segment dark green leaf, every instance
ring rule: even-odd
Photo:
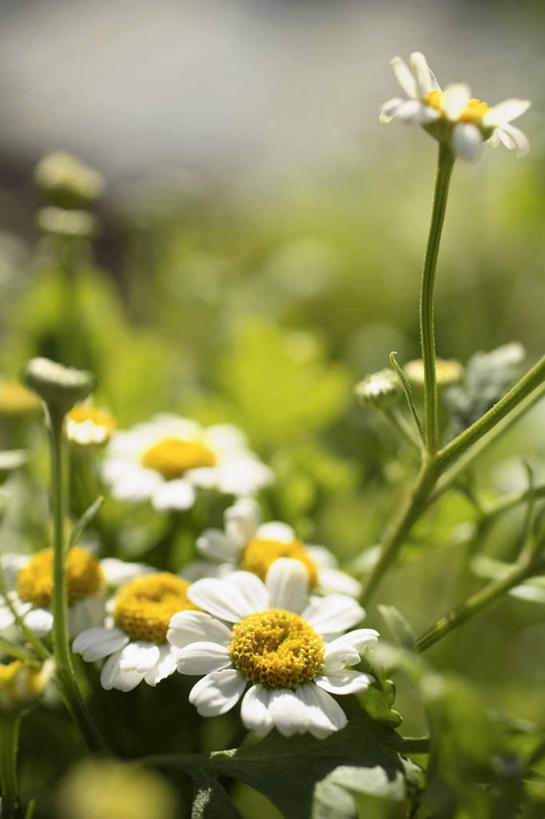
[[[204,769],[196,768],[191,773],[194,783],[194,795],[191,819],[241,819],[241,815],[228,797],[224,790],[214,777],[210,776]]]

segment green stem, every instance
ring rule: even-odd
[[[385,408],[383,411],[383,415],[402,437],[409,443],[419,449],[420,449],[418,441],[417,441],[411,428],[403,416],[394,409],[390,408]]]
[[[435,355],[434,298],[435,275],[440,242],[445,215],[450,180],[455,160],[455,156],[446,142],[440,142],[431,221],[421,285],[420,308],[420,329],[422,356],[424,368],[424,380],[425,428],[428,451],[432,454],[437,450],[439,438]]]
[[[69,648],[67,609],[68,604],[65,568],[64,529],[64,509],[65,505],[63,473],[63,414],[51,411],[49,432],[51,471],[51,497],[53,521],[54,554],[53,577],[53,642],[57,676],[66,704],[91,750],[99,750],[103,745],[89,714],[77,683]]]
[[[4,653],[4,654],[28,663],[39,665],[39,663],[32,654],[31,654],[24,649],[13,645],[2,638],[0,638],[0,652]]]
[[[441,618],[417,639],[416,647],[420,651],[425,651],[470,618],[503,595],[504,593],[539,571],[540,563],[532,557],[518,565],[506,576],[490,583],[470,597],[462,604]]]
[[[484,510],[484,517],[488,520],[492,520],[498,516],[518,506],[526,503],[532,499],[537,499],[545,497],[545,485],[539,485],[533,489],[529,489],[504,496]]]
[[[439,476],[436,460],[430,460],[423,463],[416,483],[411,494],[406,502],[393,526],[386,533],[382,543],[381,553],[378,560],[372,568],[364,583],[362,598],[363,602],[367,602],[385,573],[394,560],[400,547],[408,535],[413,525],[425,507],[429,496]]]
[[[16,819],[20,817],[19,792],[17,773],[17,759],[20,723],[20,714],[1,714],[0,719],[0,784],[2,796],[2,819]]]
[[[428,754],[430,751],[430,744],[431,740],[430,736],[425,736],[423,737],[406,737],[402,738],[402,743],[400,748],[401,754]]]

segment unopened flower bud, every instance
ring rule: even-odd
[[[445,360],[436,357],[436,381],[438,386],[442,387],[454,384],[461,380],[464,372],[463,365],[455,359]],[[425,381],[424,376],[424,367],[422,359],[418,359],[411,361],[404,365],[404,370],[408,380],[413,384],[417,386],[423,386]]]
[[[400,387],[398,379],[394,371],[389,369],[384,369],[367,376],[356,385],[354,392],[357,403],[366,408],[376,408],[383,409],[390,406],[396,402],[400,391]]]
[[[26,364],[23,373],[23,379],[27,386],[39,395],[47,406],[49,411],[63,415],[67,412],[76,404],[84,400],[92,391],[94,384],[94,377],[90,372],[67,367],[58,363],[45,358],[33,358]]]
[[[105,185],[103,177],[96,171],[75,157],[65,152],[54,152],[45,156],[38,164],[35,170],[35,181],[52,205],[62,208],[70,209],[85,208],[101,195]]]
[[[140,819],[174,819],[179,815],[176,794],[168,783],[156,773],[130,764],[110,760],[94,759],[87,759],[75,766],[68,774],[61,785],[57,799],[57,816],[61,819]]]
[[[83,210],[68,210],[63,208],[52,206],[48,206],[39,211],[37,219],[37,224],[42,231],[51,235],[69,238],[88,238],[92,236],[95,231],[96,225],[96,220],[91,214]]]
[[[0,714],[7,715],[12,715],[20,713],[33,705],[40,699],[53,675],[54,664],[51,659],[40,665],[36,665],[19,660],[15,660],[7,664],[0,664]]]

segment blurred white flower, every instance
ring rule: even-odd
[[[273,563],[264,582],[253,574],[242,571],[232,573],[222,579],[210,578],[199,580],[191,586],[187,596],[203,611],[181,612],[172,617],[166,638],[178,649],[177,668],[184,675],[205,675],[192,688],[189,698],[202,716],[216,716],[229,712],[241,698],[241,718],[246,728],[264,737],[273,727],[286,736],[308,732],[320,739],[344,727],[347,721],[346,714],[331,695],[350,694],[367,689],[373,677],[347,667],[359,664],[361,651],[379,637],[374,629],[359,629],[342,633],[363,620],[364,611],[353,598],[341,595],[307,599],[308,575],[300,561],[281,558]]]
[[[471,97],[470,87],[464,83],[450,84],[442,91],[423,54],[415,51],[411,56],[409,66],[398,56],[391,61],[394,74],[408,98],[391,98],[380,107],[379,121],[387,123],[393,119],[419,124],[439,141],[448,141],[453,152],[462,159],[475,160],[480,156],[483,140],[494,147],[501,143],[521,157],[529,151],[528,137],[510,123],[529,108],[530,102],[519,99],[508,99],[492,107],[486,103]]]
[[[361,584],[355,579],[337,568],[337,562],[333,554],[323,546],[305,544],[298,539],[293,528],[287,524],[279,521],[262,523],[259,505],[253,498],[241,498],[224,512],[224,530],[207,528],[197,540],[197,549],[205,559],[189,565],[183,571],[184,577],[193,580],[212,575],[221,576],[238,569],[252,572],[264,580],[272,563],[279,558],[290,558],[301,562],[308,574],[310,588],[326,593],[336,592],[356,597],[361,593]]]
[[[150,500],[156,510],[186,509],[192,507],[199,488],[216,489],[222,493],[243,496],[253,495],[272,481],[272,472],[248,448],[243,433],[231,425],[219,425],[203,428],[195,421],[169,414],[162,414],[127,431],[119,431],[113,435],[102,466],[102,474],[116,499],[135,503]]]
[[[12,608],[30,630],[40,637],[50,633],[53,623],[52,599],[53,585],[53,549],[46,549],[32,555],[6,554],[1,556],[1,565],[11,607],[0,595],[0,630],[10,627],[15,621]],[[142,573],[141,564],[128,563],[112,558],[100,561],[87,549],[75,546],[69,550],[66,562],[66,577],[68,600],[68,630],[71,638],[82,631],[98,624],[104,620],[107,586],[116,587],[127,578]]]
[[[109,413],[89,405],[79,405],[70,410],[65,417],[65,435],[70,443],[81,447],[98,446],[105,444],[109,441],[115,428],[115,419]]]

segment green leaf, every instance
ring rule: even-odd
[[[400,741],[399,736],[390,728],[366,717],[362,717],[351,721],[344,729],[323,740],[318,740],[306,735],[286,739],[275,733],[256,745],[233,752],[219,752],[211,755],[210,763],[215,773],[243,781],[265,794],[281,811],[287,819],[299,819],[303,816],[325,816],[323,804],[329,804],[336,791],[332,786],[343,787],[348,776],[351,783],[357,782],[360,792],[396,800],[404,799],[407,792],[406,772],[403,761],[397,751]],[[353,815],[349,811],[349,800],[345,796],[339,804],[339,813],[327,814],[336,819],[347,819]],[[340,768],[350,769],[350,775],[343,773],[323,784],[327,777]]]
[[[76,545],[84,531],[96,514],[100,508],[104,500],[104,496],[99,496],[93,503],[81,516],[74,527],[71,533],[68,544],[68,549],[69,549]]]
[[[410,624],[397,608],[393,606],[383,605],[379,605],[378,608],[383,618],[401,647],[414,652],[416,651],[416,636]]]
[[[191,819],[241,819],[241,815],[230,800],[225,791],[213,776],[210,776],[203,768],[196,768],[191,773],[194,783],[194,795],[192,808]]]

